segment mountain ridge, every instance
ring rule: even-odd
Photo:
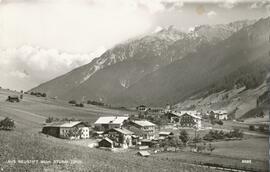
[[[210,46],[210,47],[227,38],[221,37],[218,39],[209,39],[194,33],[185,33],[175,30],[171,26],[171,28],[160,30],[159,32],[142,37],[135,40],[128,41],[127,43],[117,45],[113,48],[107,51],[100,57],[95,59],[90,63],[74,70],[66,74],[39,86],[30,91],[36,91],[45,92],[49,95],[59,96],[60,97],[68,100],[73,99],[81,100],[82,99],[92,99],[114,104],[117,100],[117,96],[125,94],[126,90],[129,90],[148,75],[154,74],[163,68],[189,57],[193,53],[202,52]],[[236,32],[230,32],[232,35]],[[147,91],[151,93],[151,89]],[[229,28],[234,28],[230,26]]]

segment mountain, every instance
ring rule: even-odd
[[[212,42],[215,43],[219,42],[220,40],[224,40],[231,36],[234,33],[240,30],[244,27],[254,24],[257,21],[255,20],[240,20],[242,21],[238,21],[232,22],[228,24],[220,24],[212,26],[210,25],[206,25],[196,26],[191,33],[196,34],[194,35],[200,36],[207,40]]]
[[[119,102],[129,104],[134,104],[143,103],[151,105],[164,105],[168,103],[174,104],[187,98],[199,92],[219,91],[223,89],[230,89],[237,85],[244,86],[248,89],[254,88],[262,83],[264,78],[269,70],[270,62],[270,29],[270,17],[260,20],[254,24],[243,28],[237,32],[233,34],[227,39],[213,46],[206,47],[197,52],[189,54],[188,56],[181,60],[179,60],[155,72],[148,75],[128,89],[120,96],[110,100],[112,102]]]
[[[163,29],[158,32],[122,43],[107,51],[98,58],[95,59],[90,63],[48,82],[44,83],[30,91],[46,92],[49,96],[56,96],[68,100],[72,99],[83,100],[95,100],[102,101],[106,103],[121,105],[133,105],[143,103],[163,104],[164,102],[168,102],[168,96],[171,100],[169,102],[180,100],[182,96],[173,92],[181,89],[184,85],[180,87],[179,83],[184,83],[184,75],[188,78],[189,73],[183,73],[190,68],[199,68],[201,62],[197,60],[208,61],[208,65],[212,67],[212,61],[208,59],[209,54],[213,58],[209,50],[216,52],[215,48],[222,49],[221,42],[225,41],[241,28],[240,26],[244,27],[251,22],[243,21],[238,23],[237,27],[231,23],[223,26],[219,25],[215,26],[203,26],[196,28],[192,32],[186,33],[179,31],[172,27]],[[202,53],[207,57],[198,58]],[[214,36],[208,38],[210,31]],[[170,94],[175,94],[172,99]],[[215,29],[217,28],[227,28],[225,29]]]

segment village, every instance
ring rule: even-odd
[[[258,169],[265,169],[265,161],[260,157],[265,148],[264,142],[269,133],[269,123],[248,123],[234,117],[233,113],[224,109],[208,109],[203,111],[200,109],[180,109],[173,105],[168,104],[163,107],[156,107],[141,105],[131,108],[113,108],[94,101],[79,102],[58,100],[57,98],[49,97],[41,93],[14,92],[2,89],[1,100],[0,132],[4,134],[12,135],[13,132],[21,132],[25,134],[30,133],[35,135],[46,142],[47,141],[69,147],[73,145],[80,147],[85,151],[96,152],[105,156],[121,156],[131,158],[138,157],[137,161],[147,159],[162,162],[167,162],[169,157],[179,161],[207,167],[219,167],[233,169],[252,169],[254,165]],[[252,112],[252,119],[259,121],[263,121],[269,118],[269,107],[261,108],[261,103],[267,101],[264,94],[257,102],[259,110]],[[237,153],[238,150],[245,151],[246,156],[252,158],[252,164],[238,165],[243,163],[244,155]],[[254,153],[253,149],[258,150],[258,153]],[[12,132],[1,132],[3,130]]]
[[[148,107],[144,105],[139,105],[131,115],[127,114],[121,115],[99,117],[94,123],[89,123],[85,121],[70,119],[61,120],[56,118],[50,117],[46,120],[42,129],[42,133],[51,136],[63,139],[74,140],[78,142],[81,140],[89,140],[88,147],[93,148],[116,152],[120,152],[132,150],[138,155],[145,157],[151,156],[152,153],[171,152],[176,152],[180,150],[186,150],[197,153],[207,153],[209,154],[216,149],[211,143],[212,141],[223,140],[238,140],[243,138],[243,131],[237,128],[230,130],[208,127],[204,124],[210,123],[214,125],[222,126],[224,121],[232,120],[229,114],[226,110],[214,110],[205,112],[205,113],[193,110],[178,111],[172,110],[171,106],[167,105],[163,108],[156,108]],[[267,132],[267,126],[263,129]],[[203,133],[205,135],[200,135],[199,133]]]

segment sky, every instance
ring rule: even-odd
[[[54,78],[82,65],[89,63],[94,58],[98,57],[108,49],[119,43],[135,37],[151,33],[155,30],[172,25],[183,31],[187,31],[194,26],[204,24],[216,24],[227,23],[238,20],[249,19],[257,19],[270,15],[270,0],[151,0],[0,0],[0,87],[21,90],[28,90],[44,82]]]

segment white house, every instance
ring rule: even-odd
[[[143,137],[145,139],[154,139],[155,137],[155,132],[156,126],[155,124],[150,122],[146,120],[134,120],[136,121],[131,121],[128,125],[128,129],[132,131],[137,135]]]
[[[84,124],[83,122],[79,121],[65,121],[63,122],[55,122],[49,123],[44,126],[42,130],[43,133],[57,137],[64,138],[75,138],[80,139],[78,138],[84,139],[89,138],[89,127]],[[69,133],[72,131],[74,136],[73,136]]]
[[[228,120],[228,112],[225,110],[214,110],[210,112],[210,114],[213,113],[216,119],[223,120]]]
[[[178,112],[174,111],[172,111],[167,114],[172,124],[173,123],[174,123],[181,127],[185,127],[194,128],[200,129],[202,126],[201,121],[202,123],[202,118],[199,116],[197,115],[200,114],[196,111],[182,111]]]
[[[129,117],[125,116],[108,116],[106,117],[102,117],[98,118],[98,119],[94,124],[96,130],[100,131],[104,131],[114,128],[121,128],[124,122],[125,121],[129,119]]]

